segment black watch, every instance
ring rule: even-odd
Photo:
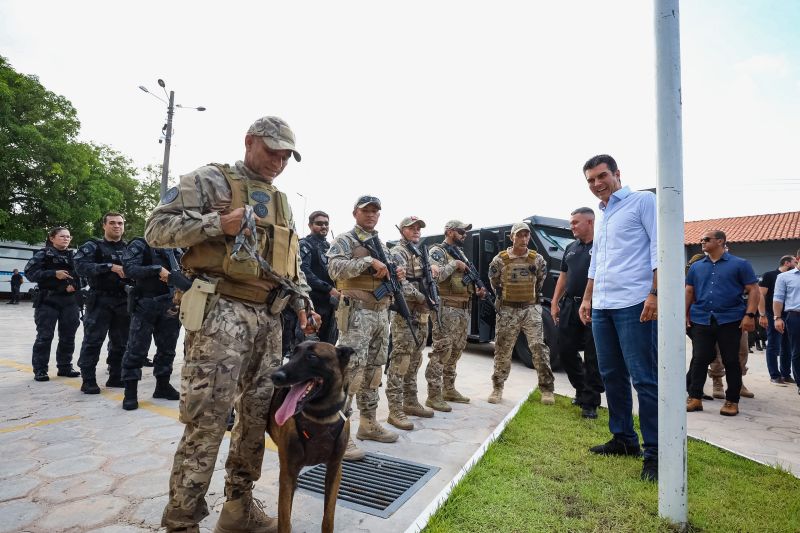
[[[748,317],[751,318],[755,318],[755,313],[749,312],[744,314]]]
[[[652,288],[649,292],[649,294],[656,296],[658,295],[657,290],[656,288]]]

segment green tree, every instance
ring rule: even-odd
[[[127,237],[142,235],[146,218],[158,200],[158,185],[153,184],[154,169],[145,169],[142,177],[129,159],[106,145],[80,142],[76,139],[80,126],[76,110],[68,100],[47,90],[36,77],[18,73],[0,56],[0,171],[0,239],[25,241],[31,243],[43,242],[47,228],[63,224],[71,229],[76,245],[84,242],[88,237],[100,235],[101,217],[106,211],[120,211],[127,217]]]

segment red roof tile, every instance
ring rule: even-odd
[[[756,242],[800,239],[800,211],[793,212],[713,219],[685,222],[685,230],[684,239],[686,245],[697,244],[705,232],[711,230],[721,230],[725,232],[729,242]]]

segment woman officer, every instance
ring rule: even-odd
[[[36,253],[26,266],[25,275],[30,281],[38,283],[39,292],[34,302],[37,335],[32,352],[32,363],[35,381],[49,381],[48,368],[52,341],[57,322],[59,339],[56,351],[57,375],[67,377],[77,377],[81,374],[72,367],[72,359],[75,346],[75,334],[79,324],[79,305],[80,289],[79,280],[73,265],[73,252],[68,249],[71,239],[70,231],[64,227],[55,227],[48,232],[48,239],[45,247]]]

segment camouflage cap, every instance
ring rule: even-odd
[[[530,228],[528,224],[524,222],[518,222],[513,225],[511,229],[510,235],[513,237],[516,233],[520,231],[525,230],[530,232]]]
[[[445,230],[454,229],[462,229],[468,231],[472,229],[472,224],[466,224],[458,220],[453,219],[447,222],[444,227]]]
[[[255,121],[248,129],[247,134],[261,137],[268,148],[275,150],[291,150],[295,159],[298,163],[301,159],[299,152],[295,148],[295,138],[294,134],[287,123],[278,117],[270,116],[265,116]]]
[[[354,205],[354,209],[357,208],[363,208],[371,204],[376,206],[381,210],[381,202],[377,197],[369,195],[363,195],[358,198]]]
[[[426,224],[423,220],[415,216],[410,216],[403,218],[399,225],[400,229],[411,226],[415,224],[418,224],[420,228],[425,228]]]

